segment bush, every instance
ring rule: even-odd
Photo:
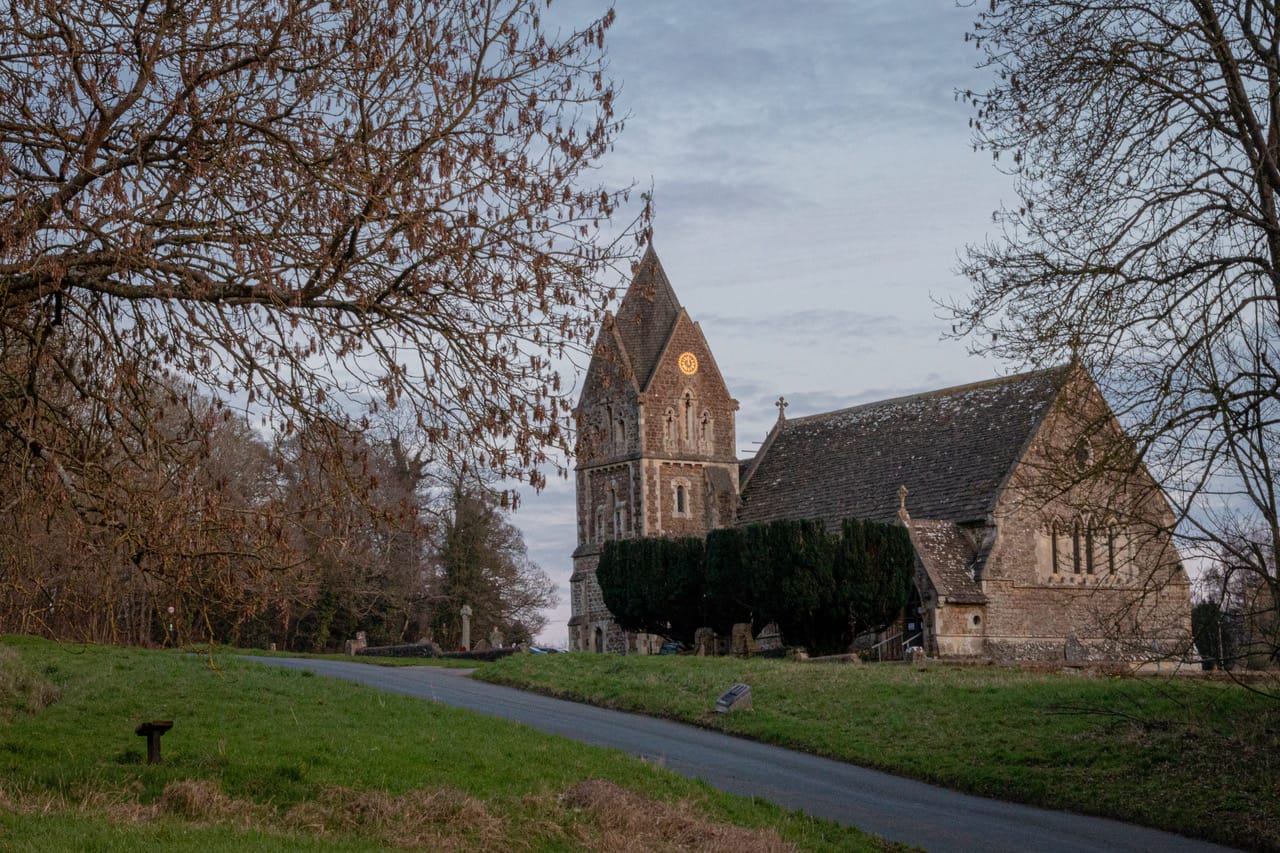
[[[690,643],[695,630],[705,624],[726,635],[734,623],[751,622],[756,631],[775,621],[789,644],[803,645],[816,655],[848,650],[855,630],[881,630],[897,618],[909,597],[916,559],[906,529],[896,524],[851,520],[842,523],[840,537],[831,536],[820,521],[783,520],[713,531],[704,539],[645,538],[607,542],[596,573],[607,607],[624,630],[643,631]]]

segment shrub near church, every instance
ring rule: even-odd
[[[751,621],[756,632],[769,622],[777,623],[786,642],[801,645],[816,653],[833,653],[847,650],[858,632],[883,630],[894,620],[908,601],[916,558],[906,529],[899,525],[850,519],[842,523],[840,536],[831,536],[819,521],[780,521],[712,531],[704,542],[696,538],[675,539],[652,537],[606,542],[596,574],[607,607],[624,630],[657,634],[689,643],[696,629],[705,624],[726,635],[734,623]]]

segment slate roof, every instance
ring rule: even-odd
[[[615,327],[622,342],[634,373],[638,389],[645,390],[682,309],[652,245],[650,244],[620,305],[615,320]]]
[[[972,573],[978,557],[971,542],[957,524],[948,521],[911,519],[907,525],[913,546],[940,598],[948,603],[982,604],[988,601]]]
[[[1064,366],[778,422],[761,450],[761,456],[742,489],[739,523],[802,518],[820,519],[833,526],[849,517],[892,521],[899,507],[898,488],[908,487],[907,508],[912,518],[966,522],[985,520],[1014,464],[1019,459],[1071,369]]]

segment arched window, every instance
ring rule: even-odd
[[[1085,522],[1085,565],[1086,573],[1090,575],[1095,574],[1095,524],[1091,516]]]
[[[671,481],[672,507],[672,516],[677,517],[690,517],[691,494],[689,481],[684,478],[676,478]]]
[[[707,409],[703,409],[699,415],[698,424],[698,442],[699,448],[705,452],[710,452],[712,441],[712,421],[710,413]]]
[[[1073,525],[1072,548],[1072,556],[1073,574],[1080,574],[1082,561],[1082,527],[1081,520],[1077,517],[1074,521]]]
[[[1054,575],[1060,573],[1060,561],[1063,557],[1060,553],[1059,541],[1062,534],[1061,526],[1058,520],[1054,519],[1050,526],[1051,556],[1051,570]]]
[[[612,510],[613,534],[613,539],[620,539],[624,538],[625,521],[625,503],[618,500],[616,489],[610,489],[610,493]]]
[[[663,422],[663,434],[664,446],[668,449],[674,449],[678,444],[678,430],[676,413],[674,408],[668,407],[664,413]]]
[[[1107,563],[1109,574],[1114,575],[1116,572],[1116,552],[1117,548],[1116,533],[1116,525],[1114,520],[1110,520],[1107,527]]]
[[[683,397],[684,435],[686,443],[690,443],[694,441],[695,433],[694,408],[693,400],[691,392],[686,391]]]

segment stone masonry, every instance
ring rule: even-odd
[[[1130,443],[1088,374],[1076,364],[790,420],[780,400],[778,420],[752,461],[736,460],[735,414],[739,404],[732,398],[700,328],[681,307],[651,246],[617,310],[604,319],[576,413],[578,542],[571,581],[570,648],[595,651],[654,651],[656,638],[626,635],[613,624],[594,576],[604,541],[633,536],[698,536],[718,527],[785,518],[813,518],[836,527],[844,517],[897,521],[907,525],[917,552],[916,590],[920,610],[887,633],[921,623],[924,635],[915,639],[930,655],[1025,660],[1157,659],[1178,654],[1189,644],[1190,587],[1170,538],[1174,518],[1160,487],[1134,457]]]

